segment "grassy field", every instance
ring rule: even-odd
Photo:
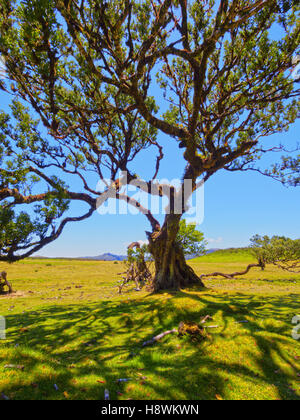
[[[145,291],[137,292],[129,286],[120,297],[117,292],[118,272],[123,271],[123,263],[55,260],[27,260],[10,266],[0,263],[0,271],[7,270],[16,293],[12,296],[0,296],[0,315],[5,316],[7,323],[7,340],[0,340],[0,398],[21,399],[104,399],[104,389],[109,389],[111,399],[213,399],[300,399],[300,343],[292,338],[292,317],[300,314],[300,275],[293,275],[270,267],[265,271],[256,268],[244,277],[231,281],[219,278],[206,280],[206,290],[194,288],[175,293],[150,294]],[[199,321],[207,313],[214,318],[208,325],[219,326],[208,330],[211,337],[202,342],[193,342],[188,338],[179,338],[175,333],[167,336],[154,346],[142,347],[143,342],[162,332],[175,327],[183,320]],[[253,258],[243,251],[237,255],[219,252],[190,262],[199,274],[219,270],[229,273],[244,268]],[[117,382],[121,378],[131,378],[128,382]]]

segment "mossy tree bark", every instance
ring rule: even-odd
[[[187,265],[183,250],[176,241],[181,215],[167,215],[163,227],[159,230],[149,235],[149,248],[155,263],[155,276],[153,280],[153,289],[155,292],[168,289],[177,289],[175,290],[197,284],[204,287],[204,285],[192,268]]]

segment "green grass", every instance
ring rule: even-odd
[[[28,260],[9,266],[1,264],[0,271],[6,269],[17,293],[13,296],[0,296],[0,314],[7,319],[7,340],[0,340],[0,392],[12,399],[104,399],[104,389],[109,389],[111,399],[190,399],[197,400],[222,398],[227,399],[293,399],[300,400],[300,344],[291,337],[293,316],[299,314],[300,275],[292,275],[269,266],[265,272],[255,269],[246,276],[230,281],[219,278],[205,280],[206,290],[192,288],[178,292],[153,295],[145,291],[135,292],[131,286],[120,297],[117,293],[117,273],[124,270],[122,263],[55,260]],[[180,339],[175,333],[165,337],[153,347],[142,347],[143,342],[162,332],[175,327],[183,320],[199,321],[207,313],[214,318],[209,325],[219,325],[218,329],[209,329],[210,338],[201,343],[195,343],[186,338]],[[239,270],[248,264],[248,259],[225,262],[214,254],[214,260],[207,260],[208,256],[190,263],[199,274],[219,270],[229,272]],[[24,366],[24,370],[3,367],[8,364]],[[132,378],[129,382],[116,383],[118,378]]]

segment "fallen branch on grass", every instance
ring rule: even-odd
[[[250,264],[245,270],[241,272],[237,272],[230,274],[229,274],[218,272],[213,273],[209,274],[203,274],[200,276],[200,280],[207,277],[214,277],[221,276],[225,278],[233,280],[232,279],[235,277],[244,275],[248,273],[251,269],[255,267],[259,267],[262,268],[262,264],[260,263],[256,264]]]
[[[213,320],[213,319],[210,315],[206,315],[200,322],[202,324],[206,322],[208,320]]]
[[[5,365],[4,368],[7,369],[18,369],[23,371],[25,367],[26,366],[21,365],[7,364],[9,365]]]
[[[158,341],[165,336],[169,334],[178,332],[178,330],[179,329],[175,328],[174,329],[166,331],[158,335],[147,341],[142,344],[143,347],[150,345],[152,345]]]

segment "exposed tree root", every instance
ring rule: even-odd
[[[165,336],[169,334],[178,332],[178,330],[179,329],[175,328],[174,329],[166,331],[158,335],[147,341],[142,344],[143,347],[150,345],[152,345],[156,342],[158,341]]]
[[[213,273],[209,274],[202,274],[200,277],[201,281],[204,278],[210,277],[214,277],[221,276],[228,279],[232,279],[235,277],[244,275],[248,273],[251,269],[255,267],[258,267],[263,268],[262,263],[257,263],[259,264],[250,264],[245,270],[241,272],[237,272],[230,274],[229,274],[218,272]]]

